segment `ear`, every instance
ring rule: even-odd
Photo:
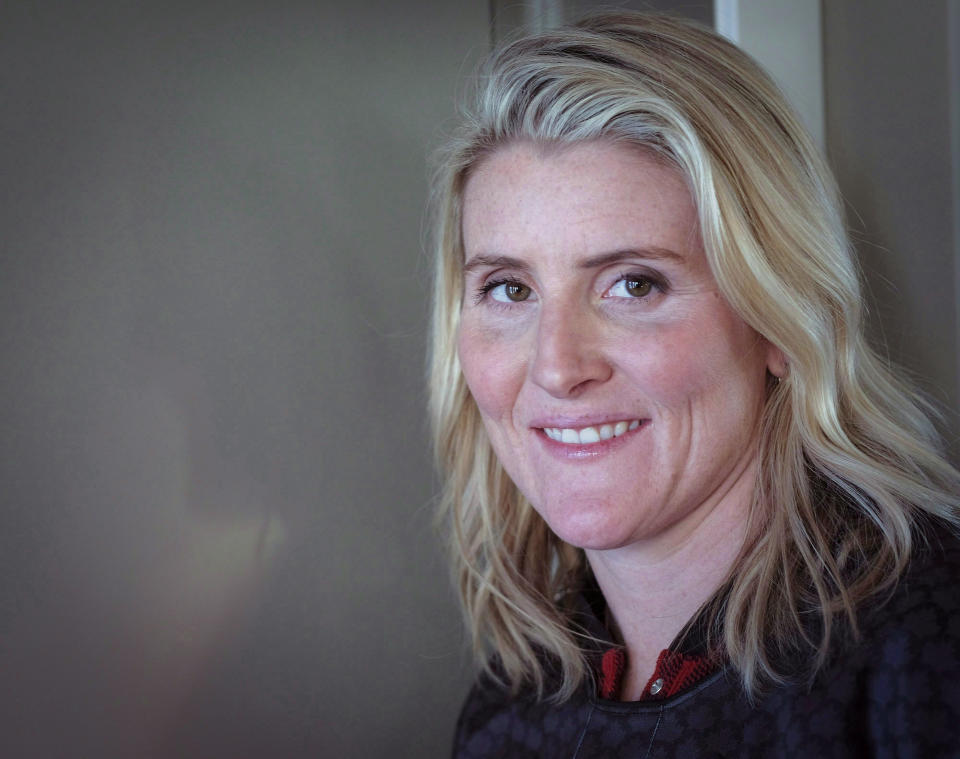
[[[788,362],[783,352],[771,342],[765,340],[766,346],[766,362],[768,371],[771,375],[780,379],[784,378],[788,372]]]

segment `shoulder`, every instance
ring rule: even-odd
[[[913,756],[932,756],[960,759],[960,544],[949,531],[940,528],[928,531],[927,540],[919,543],[909,565],[890,594],[859,613],[859,638],[854,642],[844,629],[835,630],[835,646],[829,663],[811,680],[799,675],[764,692],[754,706],[736,698],[728,708],[742,724],[745,744],[756,750],[748,755],[764,755],[767,748],[775,755],[836,757],[867,756],[879,759]],[[770,743],[770,727],[775,725],[779,736]]]
[[[876,644],[883,644],[878,654],[892,653],[894,649],[909,644],[916,650],[908,651],[924,659],[930,659],[930,652],[918,650],[930,644],[950,645],[956,654],[960,654],[960,540],[957,535],[945,528],[935,527],[927,530],[910,563],[887,602],[864,614],[865,636]],[[895,656],[885,663],[892,665],[900,658]]]
[[[865,686],[868,727],[879,745],[914,750],[921,748],[927,755],[956,756],[960,730],[960,542],[955,535],[945,529],[928,530],[927,541],[920,546],[888,602],[864,616],[862,644],[855,658]]]

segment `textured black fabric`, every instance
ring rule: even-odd
[[[860,643],[846,651],[811,684],[794,683],[768,691],[754,706],[747,701],[734,674],[723,669],[688,691],[660,703],[603,701],[587,689],[561,706],[539,703],[533,698],[510,699],[498,689],[479,682],[470,693],[458,723],[454,751],[456,759],[496,757],[656,758],[665,757],[859,757],[960,759],[960,545],[944,533],[915,558],[892,598],[876,612],[864,616]]]

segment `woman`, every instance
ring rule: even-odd
[[[462,600],[482,672],[457,725],[456,756],[960,756],[960,601],[953,587],[960,565],[956,538],[960,476],[942,457],[923,404],[864,343],[858,279],[830,173],[779,92],[751,60],[717,35],[687,22],[655,15],[596,15],[572,27],[517,41],[494,56],[466,126],[445,154],[437,182],[438,234],[432,366],[432,420],[446,485],[444,500]]]

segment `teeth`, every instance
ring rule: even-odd
[[[631,421],[620,421],[613,424],[604,424],[598,428],[591,426],[579,429],[569,428],[544,428],[544,433],[552,440],[568,444],[590,444],[620,436],[629,430],[636,430],[640,425],[640,421],[635,419]]]
[[[598,431],[593,427],[588,427],[580,430],[579,442],[583,444],[599,442],[600,438]]]

